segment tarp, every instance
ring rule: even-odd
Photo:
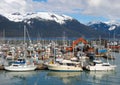
[[[106,53],[107,51],[107,49],[98,49],[98,53]]]

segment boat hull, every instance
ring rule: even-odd
[[[60,71],[75,71],[73,72],[79,71],[83,71],[82,67],[78,66],[80,67],[76,66],[78,67],[72,66],[61,65],[53,64],[48,64],[47,66],[49,70]]]
[[[8,71],[32,71],[36,69],[38,67],[36,66],[21,66],[17,67],[9,66],[5,66],[4,69]]]
[[[115,70],[116,65],[115,67],[114,65],[111,66],[87,66],[86,69],[90,71],[106,71]]]

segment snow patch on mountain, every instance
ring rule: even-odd
[[[31,13],[21,14],[19,13],[7,14],[4,16],[6,17],[11,21],[17,22],[21,22],[29,19],[35,18],[41,20],[41,19],[46,20],[51,20],[61,24],[64,24],[66,20],[72,20],[73,18],[66,15],[60,15],[53,13],[41,12],[37,12],[39,13]]]
[[[89,26],[95,24],[99,24],[103,22],[97,21],[91,21],[93,22],[89,22],[85,25]]]
[[[120,26],[120,22],[115,21],[113,20],[114,21],[103,22],[111,26],[116,25],[116,26]]]
[[[110,31],[115,29],[117,27],[115,26],[111,26],[108,30]]]
[[[96,24],[100,24],[103,23],[108,25],[111,26],[115,25],[116,26],[120,26],[120,22],[119,22],[112,20],[110,21],[104,22],[98,21],[94,21],[87,23],[87,27],[88,26]]]

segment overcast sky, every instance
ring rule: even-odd
[[[119,16],[120,18],[120,0],[1,0],[0,3],[0,14],[11,13],[18,12],[22,13],[29,12],[53,12],[59,14],[65,14],[77,19],[78,20],[83,23],[86,23],[90,21],[111,21],[109,20],[118,21],[120,20]]]

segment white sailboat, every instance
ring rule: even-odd
[[[12,64],[8,66],[4,66],[4,69],[10,71],[32,71],[36,69],[38,67],[35,65],[33,64],[35,63],[27,61],[25,57],[25,52],[22,58],[19,58],[15,61],[11,63]],[[26,28],[24,28],[24,45],[25,45],[25,40]],[[24,53],[26,49],[25,50],[25,46],[24,48]]]
[[[32,63],[31,65],[29,61],[28,63],[25,59],[20,58],[22,59],[18,59],[18,60],[11,63],[12,64],[8,66],[4,66],[4,69],[8,71],[32,71],[36,69],[38,67],[36,66]]]

